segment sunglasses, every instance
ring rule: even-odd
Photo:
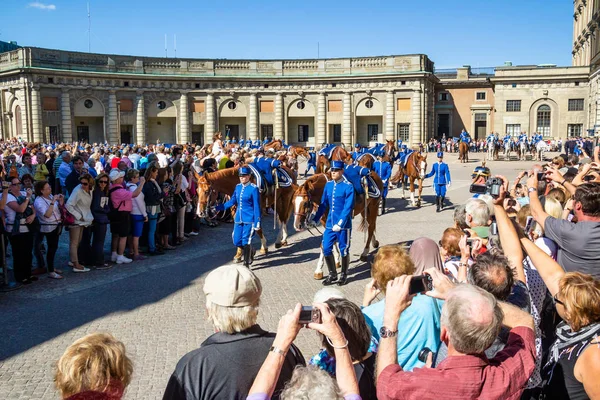
[[[87,182],[81,182],[79,183],[83,186],[88,186],[89,183]]]
[[[561,306],[565,306],[565,304],[560,300],[556,297],[557,295],[556,293],[552,298],[555,305],[558,304],[563,305]]]
[[[104,180],[102,180],[97,183],[101,184],[108,184],[108,181]]]

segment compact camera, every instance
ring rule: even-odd
[[[311,306],[302,306],[302,307],[299,319],[299,324],[317,323],[321,323],[321,313],[319,309]]]
[[[488,179],[484,185],[472,184],[470,187],[470,193],[482,194],[486,194],[490,195],[495,198],[499,197],[503,183],[503,181],[499,178],[493,177]]]
[[[429,291],[433,289],[433,281],[430,275],[426,274],[411,277],[409,292],[410,294],[414,294],[421,293]]]

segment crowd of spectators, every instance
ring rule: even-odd
[[[204,282],[206,316],[217,332],[206,339],[199,348],[182,357],[165,386],[164,399],[423,399],[600,399],[600,268],[600,163],[596,160],[581,160],[564,157],[519,173],[512,182],[504,176],[494,176],[500,183],[499,195],[481,194],[456,207],[452,221],[439,238],[418,238],[409,244],[386,245],[379,249],[371,265],[371,279],[365,286],[363,305],[352,304],[338,289],[326,288],[315,294],[313,306],[321,317],[310,322],[300,321],[302,306],[297,304],[281,317],[277,332],[268,332],[257,324],[262,287],[258,276],[241,265],[225,265],[210,272]],[[91,335],[71,345],[57,365],[56,384],[64,398],[77,399],[76,392],[108,393],[119,399],[131,377],[132,368],[121,343],[110,336]],[[322,351],[307,359],[293,343],[301,328],[317,331]],[[478,168],[472,180],[479,184],[492,176],[488,168]],[[424,273],[431,288],[412,290],[414,282],[422,282]]]

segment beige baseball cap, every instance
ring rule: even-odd
[[[242,307],[257,304],[262,292],[262,287],[259,278],[251,271],[247,268],[241,265],[230,264],[218,268],[210,272],[205,280],[203,290],[208,302],[227,307]]]

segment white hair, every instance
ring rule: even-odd
[[[212,303],[207,299],[206,302],[206,307],[208,315],[208,320],[212,323],[216,330],[230,334],[243,331],[251,327],[257,323],[258,310],[259,302],[253,305],[241,307],[228,307],[222,306]]]
[[[490,212],[488,207],[485,201],[479,199],[472,198],[467,201],[465,207],[465,213],[467,217],[467,223],[470,227],[477,226],[487,226],[488,222],[490,218]],[[470,224],[468,218],[471,214],[472,220]]]
[[[345,294],[340,290],[335,288],[329,287],[325,287],[316,292],[313,299],[313,302],[318,303],[324,303],[330,299],[346,299]]]
[[[488,207],[490,216],[491,216],[495,215],[494,206],[494,199],[491,195],[485,194],[481,195],[477,198],[484,201]]]
[[[286,385],[280,396],[280,400],[296,400],[319,399],[344,400],[339,389],[335,380],[324,371],[315,366],[310,365],[307,367],[299,367],[295,369],[290,380]]]

